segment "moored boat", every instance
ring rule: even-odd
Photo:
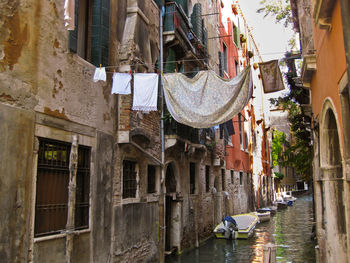
[[[257,212],[263,213],[266,212],[270,212],[271,216],[275,214],[276,214],[277,209],[277,205],[273,206],[267,207],[265,207],[257,209]]]
[[[234,220],[235,224],[232,223],[232,225],[228,222],[227,217],[218,225],[216,227],[213,232],[215,233],[216,238],[220,238],[229,239],[229,238],[236,239],[246,239],[253,235],[255,227],[259,221],[259,217],[256,214],[252,213],[249,213],[245,214],[241,214],[232,216],[230,217]]]
[[[258,212],[253,212],[259,217],[259,221],[260,223],[269,221],[271,216],[271,212],[269,211],[262,212],[256,211]]]
[[[294,202],[298,199],[296,197],[292,196],[292,195],[291,191],[287,191],[282,193],[283,199],[285,201],[290,201]]]

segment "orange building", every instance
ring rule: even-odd
[[[304,87],[309,88],[311,93],[311,100],[313,125],[312,126],[314,151],[313,168],[315,209],[316,221],[316,231],[318,244],[316,250],[320,262],[349,262],[350,254],[350,221],[349,182],[350,178],[349,159],[350,154],[349,140],[350,136],[349,91],[349,31],[350,27],[349,16],[349,1],[338,0],[330,1],[314,0],[310,2],[306,0],[291,0],[294,19],[294,24],[300,33],[301,38],[303,62],[302,73],[302,79]]]

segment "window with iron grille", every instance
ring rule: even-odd
[[[232,170],[230,171],[231,175],[231,184],[235,183],[234,182],[234,171]]]
[[[225,191],[225,169],[221,169],[222,181],[222,191]]]
[[[125,160],[123,162],[123,198],[135,198],[136,196],[137,187],[136,168],[136,162]]]
[[[69,163],[71,147],[70,143],[43,138],[39,138],[38,164],[37,169],[36,203],[35,208],[35,224],[34,233],[35,237],[45,236],[58,233],[65,230],[67,222],[68,204],[69,168]],[[78,162],[77,179],[75,229],[81,229],[88,228],[89,224],[89,202],[90,180],[90,147],[79,146],[78,151]]]
[[[243,172],[240,172],[240,185],[243,185]]]
[[[151,165],[148,165],[148,178],[147,193],[155,193],[156,191],[156,170],[155,166]]]
[[[195,175],[196,171],[195,167],[195,163],[192,163],[191,161],[190,166],[190,194],[194,194],[195,192]]]
[[[206,165],[205,174],[205,178],[206,192],[209,192],[210,190],[210,166]]]

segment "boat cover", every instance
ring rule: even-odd
[[[256,216],[248,215],[241,215],[237,216],[232,216],[235,220],[237,224],[238,229],[245,229],[249,228],[256,219]]]

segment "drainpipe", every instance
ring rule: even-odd
[[[74,227],[75,215],[76,193],[76,176],[77,172],[78,152],[78,136],[73,134],[72,145],[70,154],[69,173],[69,184],[68,189],[69,187],[68,200],[68,212],[66,228],[66,262],[68,263],[72,262],[73,241],[74,237]]]
[[[159,61],[160,69],[159,75],[160,81],[161,109],[160,131],[161,135],[161,178],[160,182],[159,217],[159,227],[158,225],[159,231],[159,262],[164,263],[165,259],[164,255],[165,249],[165,230],[164,232],[165,226],[165,190],[166,192],[165,185],[165,153],[164,130],[164,100],[163,81],[162,77],[163,71],[163,10],[164,6],[162,1],[159,11],[159,25],[160,57]]]

